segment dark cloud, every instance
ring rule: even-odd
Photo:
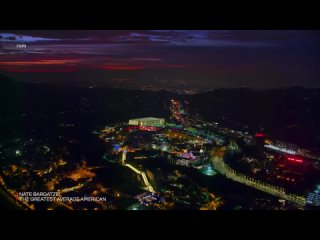
[[[120,81],[123,87],[133,84],[138,87],[144,84],[170,84],[178,89],[182,87],[197,88],[204,90],[215,87],[261,87],[268,88],[272,87],[293,86],[319,87],[320,37],[319,31],[265,30],[261,31],[250,30],[209,30],[153,30],[149,31],[133,30],[97,30],[25,31],[0,31],[0,71],[9,74],[18,74],[14,77],[35,79],[50,73],[57,73],[46,79],[59,76],[59,81],[68,81],[70,74],[74,74],[74,81],[85,82],[89,78],[93,82],[105,83],[112,79],[134,79],[130,81]],[[16,49],[15,42],[26,42],[26,49]]]

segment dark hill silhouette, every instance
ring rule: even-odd
[[[196,111],[210,121],[217,121],[230,127],[243,130],[246,129],[251,132],[262,131],[269,133],[275,137],[285,140],[289,140],[308,145],[319,146],[320,136],[319,125],[320,127],[320,112],[317,107],[320,106],[320,89],[307,89],[299,87],[291,87],[293,88],[264,90],[236,89],[221,89],[210,92],[200,93],[191,97],[190,104],[190,110]]]
[[[175,94],[163,91],[153,92],[134,90],[103,88],[94,88],[67,86],[61,86],[45,84],[28,84],[14,81],[0,74],[0,127],[5,131],[33,128],[39,129],[57,125],[62,122],[73,122],[80,123],[90,129],[107,124],[122,121],[126,121],[130,118],[154,116],[169,118],[168,104],[170,99],[175,98],[188,99],[190,103],[190,112],[199,114],[209,121],[218,121],[222,125],[236,129],[252,132],[264,131],[273,137],[310,147],[318,147],[320,143],[320,113],[319,109],[320,103],[320,89],[308,89],[297,87],[283,89],[255,90],[243,88],[235,89],[218,89],[214,91],[201,93],[192,96]]]

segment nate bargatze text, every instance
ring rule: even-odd
[[[93,197],[89,196],[69,197],[62,197],[59,192],[19,192],[17,196],[18,197],[20,201],[31,202],[53,202],[57,201],[66,202],[94,202],[101,201],[105,202],[107,201],[106,197]]]

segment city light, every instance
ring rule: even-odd
[[[301,163],[303,163],[303,160],[290,157],[287,157],[287,160],[294,162]]]
[[[320,134],[317,130],[320,120],[318,106],[320,102],[319,74],[312,67],[320,61],[319,49],[320,31],[314,34],[307,31],[270,31],[266,34],[258,30],[251,31],[215,30],[129,30],[116,31],[25,31],[13,30],[0,32],[0,46],[6,48],[0,54],[0,130],[0,208],[39,210],[45,209],[52,210],[221,210],[299,210],[320,209]],[[270,69],[278,72],[269,79]],[[154,224],[155,232],[165,230]],[[144,225],[135,230],[143,232]],[[23,53],[15,48],[25,48]],[[60,198],[49,198],[51,194]],[[298,61],[301,67],[294,67]]]
[[[269,144],[267,146],[265,143],[264,147],[275,150],[283,152],[294,155],[296,154],[296,151],[284,148],[285,147],[281,147]]]
[[[212,168],[211,164],[210,164],[206,166],[200,170],[202,174],[203,173],[205,175],[209,176],[213,176],[217,174],[217,172]]]
[[[281,198],[304,207],[307,201],[305,196],[292,194],[276,183],[272,185],[266,180],[258,180],[249,172],[245,174],[230,166],[225,158],[229,153],[241,155],[243,150],[236,140],[249,138],[243,132],[225,128],[216,132],[202,129],[206,122],[193,124],[194,119],[179,106],[179,111],[184,112],[185,124],[180,127],[163,119],[163,126],[158,126],[160,119],[152,118],[132,119],[133,123],[140,121],[138,125],[131,125],[127,123],[120,123],[114,127],[105,127],[98,136],[102,140],[109,139],[106,142],[109,146],[104,158],[113,163],[119,163],[120,166],[129,168],[137,175],[134,179],[138,187],[145,191],[143,198],[139,198],[140,206],[136,204],[126,209],[141,210],[141,207],[169,210],[175,207],[175,202],[182,204],[188,209],[192,204],[192,208],[206,210],[210,209],[216,210],[217,206],[215,200],[207,198],[199,200],[197,196],[193,196],[187,184],[175,183],[181,177],[189,177],[186,173],[176,174],[165,171],[158,171],[162,167],[158,166],[156,172],[150,167],[143,165],[152,158],[163,158],[160,160],[175,165],[180,165],[186,168],[195,168],[208,179],[213,177],[219,173],[232,180]],[[89,182],[95,184],[95,174],[89,171],[93,167],[86,169],[79,163],[75,170],[63,176],[74,181],[78,185],[58,187],[58,181],[52,179],[46,186],[48,190],[56,188],[57,192],[61,194],[85,191],[85,187]],[[259,159],[261,163],[253,156],[247,156],[245,162],[255,166],[252,172],[256,175],[265,166],[268,177],[272,178],[272,166],[268,167],[266,159],[276,159],[277,155],[284,155],[269,152],[264,149],[259,148],[260,151],[265,153],[265,158]],[[298,164],[302,164],[304,160],[295,157],[294,145],[286,143],[268,140],[264,142],[266,148],[291,154],[283,159]],[[162,192],[158,192],[158,178],[167,175],[168,185],[174,187],[173,194],[167,201]],[[103,190],[104,194],[113,195],[115,204],[112,208],[121,208],[119,201],[123,201],[127,194],[121,193],[116,188],[109,192]],[[54,164],[36,172],[40,177],[49,178],[49,172],[54,173],[58,165]],[[13,166],[6,171],[13,175],[20,171],[26,171],[23,167]],[[292,180],[287,174],[282,175],[276,172],[277,179],[283,179],[291,184]],[[261,139],[266,136],[262,133],[250,134],[251,139],[255,138]],[[46,152],[54,150],[51,146],[41,145]],[[21,150],[15,150],[17,156],[22,155]],[[314,198],[308,197],[312,204],[316,204]],[[102,205],[92,209],[110,208]],[[94,190],[93,195],[100,195],[99,190]],[[78,207],[68,203],[69,208]],[[143,162],[135,160],[145,159]],[[208,191],[201,189],[202,193]],[[175,108],[170,110],[175,113]],[[192,203],[193,199],[197,203]],[[87,207],[79,207],[85,209]]]

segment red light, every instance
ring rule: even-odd
[[[127,131],[135,130],[139,129],[139,126],[129,126],[123,130]]]
[[[152,126],[139,126],[139,130],[150,131],[155,131],[159,128]]]
[[[258,133],[257,134],[256,132],[255,137],[264,137],[264,134]]]
[[[291,158],[292,157],[287,157],[287,160],[294,162],[301,163],[303,163],[303,160],[299,159]]]

